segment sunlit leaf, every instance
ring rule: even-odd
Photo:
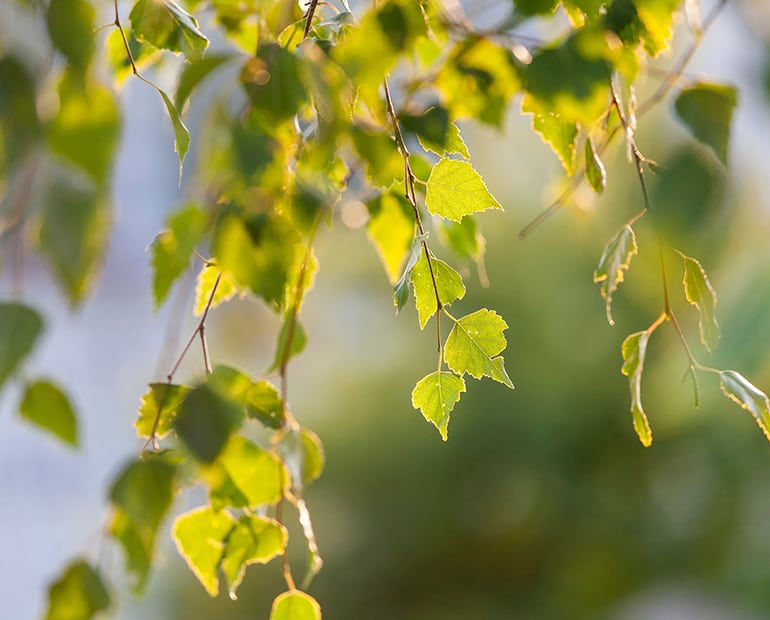
[[[593,143],[590,137],[586,137],[585,144],[585,172],[586,178],[592,188],[597,194],[601,194],[604,190],[606,186],[606,171],[603,163],[594,148]]]
[[[325,462],[325,454],[320,438],[313,432],[308,429],[301,428],[289,430],[282,439],[279,448],[284,462],[290,473],[293,488],[300,491],[321,475]]]
[[[464,297],[466,291],[462,278],[459,273],[446,263],[432,256],[429,264],[424,251],[411,272],[411,278],[420,327],[424,328],[430,318],[436,313],[437,308],[436,289],[443,307],[448,307],[455,301]],[[434,290],[434,278],[436,286]]]
[[[715,313],[715,308],[717,301],[717,296],[702,265],[696,259],[682,255],[684,266],[684,272],[683,283],[686,299],[698,309],[701,340],[709,351],[713,351],[719,341],[721,334],[718,322]]]
[[[565,121],[559,114],[541,105],[536,98],[529,93],[525,93],[522,102],[522,112],[532,114],[532,126],[534,131],[539,134],[543,141],[547,143],[560,160],[567,174],[571,176],[574,172],[575,156],[575,149],[578,132],[577,123]]]
[[[437,371],[426,376],[417,383],[412,393],[412,406],[421,411],[425,419],[436,426],[443,440],[447,441],[447,429],[451,412],[466,388],[463,378],[450,372]]]
[[[650,335],[648,331],[641,331],[629,335],[622,344],[622,355],[624,362],[620,372],[629,378],[629,382],[631,397],[631,409],[633,426],[643,446],[648,447],[652,444],[652,432],[641,402],[641,382],[647,343]]]
[[[392,285],[398,280],[401,267],[409,252],[410,244],[414,236],[415,221],[412,209],[402,192],[397,191],[398,186],[394,185],[387,191],[380,194],[375,198],[367,202],[370,217],[367,226],[368,236],[376,248],[382,262],[389,281]]]
[[[210,308],[212,309],[220,305],[233,298],[239,291],[238,287],[233,276],[229,273],[222,272],[215,264],[207,264],[202,268],[197,277],[196,281],[194,311],[193,312],[195,316],[200,316],[204,311],[210,300],[211,300]],[[216,291],[213,290],[216,282],[217,286]]]
[[[47,381],[39,380],[26,385],[24,394],[20,408],[20,415],[25,419],[46,430],[73,447],[78,447],[78,425],[76,415],[66,395],[55,385]]]
[[[92,620],[97,615],[108,610],[111,604],[111,598],[108,590],[99,572],[83,559],[79,559],[69,564],[55,582],[50,584],[48,594],[48,606],[44,620]]]
[[[719,373],[721,390],[728,398],[753,415],[757,423],[764,434],[770,441],[770,401],[765,393],[755,386],[739,373],[730,369]]]
[[[417,235],[412,243],[412,247],[405,266],[401,276],[393,287],[394,295],[394,304],[398,312],[405,304],[409,295],[409,284],[411,280],[411,274],[414,267],[418,261],[423,250],[423,243],[427,238],[427,236]]]
[[[680,92],[675,102],[675,110],[694,137],[709,146],[723,163],[727,163],[729,137],[733,111],[737,103],[737,92],[735,88],[726,85],[702,82],[698,82],[693,86]]]
[[[468,160],[469,153],[457,127],[450,119],[448,111],[444,108],[439,106],[431,106],[422,115],[400,114],[399,121],[403,130],[415,134],[424,149],[432,152],[441,157],[451,154],[458,154]]]
[[[175,138],[174,149],[178,156],[179,162],[179,177],[181,181],[184,159],[189,149],[190,141],[190,135],[189,131],[182,120],[179,112],[165,92],[157,87],[157,91],[161,97],[172,123]]]
[[[444,354],[447,365],[454,371],[461,375],[467,373],[477,379],[487,376],[513,389],[513,385],[505,369],[503,357],[498,355],[505,349],[507,342],[503,333],[509,326],[494,310],[481,309],[456,321],[446,341]]]
[[[211,597],[215,597],[219,591],[218,568],[224,556],[227,539],[235,525],[235,519],[226,511],[215,511],[209,505],[183,513],[177,518],[172,527],[172,535],[180,554]]]
[[[249,390],[247,395],[246,406],[247,416],[252,419],[256,419],[268,428],[279,429],[283,424],[285,420],[283,408],[283,402],[276,388],[267,381],[260,381],[253,384]]]
[[[29,355],[42,331],[43,325],[43,320],[36,311],[29,307],[21,304],[4,302],[0,304],[0,387],[2,387],[6,380],[14,374],[23,360]]]
[[[149,391],[142,396],[138,417],[134,424],[138,436],[149,438],[153,436],[153,430],[155,438],[162,439],[171,431],[174,418],[190,388],[185,386],[168,383],[151,383]]]
[[[292,590],[283,593],[276,597],[273,603],[269,620],[321,620],[322,618],[320,606],[314,598],[303,592],[296,590]]]
[[[613,236],[603,251],[593,275],[593,283],[600,283],[600,292],[605,301],[607,319],[610,325],[614,325],[614,320],[611,311],[612,297],[620,283],[624,281],[624,273],[629,267],[631,259],[638,251],[635,235],[631,226],[626,224]]]
[[[469,162],[446,159],[441,159],[434,167],[428,180],[425,204],[430,213],[458,222],[465,216],[480,211],[493,208],[502,210],[502,206],[490,193],[481,177]]]
[[[279,369],[291,359],[303,351],[307,343],[307,335],[304,327],[296,316],[291,320],[289,319],[290,313],[285,316],[278,335],[274,360],[269,370],[270,371]]]
[[[173,0],[138,0],[132,8],[129,17],[132,29],[138,40],[146,41],[159,48],[183,53],[187,60],[191,61],[202,58],[205,50],[208,46],[209,42],[199,29],[198,24],[194,17]]]

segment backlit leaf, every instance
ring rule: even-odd
[[[629,378],[629,382],[631,397],[631,409],[633,426],[643,446],[648,447],[652,444],[652,432],[641,402],[641,381],[646,350],[649,337],[649,331],[642,331],[629,335],[622,344],[622,355],[624,362],[620,372]]]
[[[367,226],[367,232],[379,255],[390,283],[394,284],[398,280],[401,267],[408,254],[411,242],[414,236],[414,216],[410,204],[394,184],[389,190],[382,193],[367,203],[370,217]]]
[[[321,475],[325,462],[325,454],[320,438],[313,432],[308,429],[302,428],[289,430],[282,439],[279,448],[283,460],[291,475],[292,487],[296,490],[301,491],[310,483],[315,480]]]
[[[701,340],[709,351],[713,351],[719,341],[721,334],[718,322],[715,313],[715,308],[717,301],[717,297],[705,271],[699,262],[693,258],[682,255],[684,265],[684,273],[683,282],[686,299],[698,309]]]
[[[303,351],[307,343],[307,335],[304,327],[296,316],[290,320],[288,313],[285,317],[278,335],[274,360],[269,370],[270,371],[279,369],[293,357],[297,355]]]
[[[283,402],[276,388],[267,381],[260,381],[253,384],[249,390],[247,395],[246,406],[247,416],[252,419],[256,419],[268,428],[279,429],[285,421],[283,409]]]
[[[477,223],[474,216],[465,216],[459,223],[451,221],[440,221],[439,230],[445,243],[453,250],[458,257],[465,259],[470,259],[477,262],[483,259],[486,246],[486,242],[483,235],[479,232]]]
[[[23,418],[52,433],[66,443],[74,447],[78,446],[78,427],[76,415],[66,395],[55,385],[47,381],[38,380],[32,383],[27,383],[20,409],[20,413]]]
[[[502,206],[490,193],[481,177],[469,162],[446,159],[442,159],[434,166],[427,184],[427,190],[425,202],[427,208],[430,213],[458,222],[465,216],[480,211],[493,208],[502,210]]]
[[[203,57],[204,52],[209,43],[208,39],[202,34],[194,17],[173,0],[138,0],[132,9],[129,16],[132,29],[137,39],[141,41],[146,41],[159,48],[183,53],[189,62]]]
[[[456,321],[447,339],[444,352],[446,363],[452,370],[461,375],[467,373],[477,379],[487,376],[513,389],[513,385],[504,367],[504,360],[499,354],[505,349],[507,342],[503,333],[509,326],[494,310],[481,309]]]
[[[189,131],[182,120],[179,112],[165,92],[159,88],[155,88],[161,97],[172,123],[175,138],[174,149],[178,156],[179,162],[179,179],[181,180],[184,159],[189,149],[190,141],[190,136]]]
[[[214,72],[221,66],[236,57],[234,54],[221,53],[209,55],[185,65],[180,76],[178,86],[175,94],[174,103],[175,108],[181,113],[184,109],[186,103],[193,91],[203,80]]]
[[[590,137],[586,137],[585,144],[585,172],[586,178],[592,188],[597,194],[601,194],[604,190],[606,186],[606,171],[603,163],[594,148],[593,143]]]
[[[593,283],[600,283],[600,292],[605,301],[607,319],[610,325],[614,325],[611,310],[612,297],[620,283],[624,281],[624,273],[629,267],[631,259],[638,251],[634,231],[627,223],[615,234],[604,249],[593,275]]]
[[[735,88],[720,84],[700,82],[691,87],[682,90],[675,101],[675,109],[679,117],[684,123],[694,137],[709,146],[723,163],[727,163],[729,136],[733,111],[737,103],[737,92]]]
[[[29,355],[42,331],[43,325],[43,320],[35,310],[22,304],[5,302],[0,304],[0,387],[2,387],[6,380],[14,374],[23,360]]]
[[[226,511],[216,511],[208,506],[185,512],[177,518],[172,527],[172,535],[179,552],[210,596],[215,597],[219,591],[218,568],[224,556],[227,539],[235,525],[235,519]]]
[[[463,378],[453,373],[440,371],[429,374],[417,383],[412,393],[412,404],[415,409],[419,409],[426,420],[436,426],[443,440],[447,441],[447,429],[451,412],[466,388]]]
[[[450,119],[448,111],[444,108],[439,106],[429,107],[422,115],[412,115],[403,113],[399,115],[399,121],[403,130],[415,134],[424,149],[432,152],[441,157],[451,154],[461,155],[465,159],[469,159],[469,153],[457,127]]]
[[[223,272],[214,264],[207,264],[202,268],[197,277],[196,281],[194,311],[194,316],[201,316],[211,298],[211,307],[212,309],[233,298],[239,291],[233,276],[229,273]],[[212,290],[219,276],[217,287],[212,298]]]
[[[253,107],[253,111],[263,122],[267,129],[291,118],[307,100],[307,94],[299,75],[301,65],[299,57],[276,44],[269,44],[261,47],[256,56],[247,61],[241,72],[241,82]]]
[[[547,143],[560,160],[567,174],[571,176],[574,172],[576,139],[578,134],[577,123],[565,121],[559,114],[539,104],[538,100],[529,93],[525,93],[522,102],[522,112],[532,114],[532,126],[534,131],[539,134],[543,141]]]
[[[303,592],[296,590],[281,593],[273,602],[269,620],[321,620],[322,618],[320,606],[314,598]]]
[[[48,594],[48,606],[44,620],[92,620],[96,615],[109,609],[111,602],[110,594],[99,572],[83,559],[79,559],[69,564],[55,582],[50,584]]]
[[[158,439],[162,439],[171,431],[174,418],[185,397],[189,392],[191,388],[185,386],[166,383],[151,383],[149,391],[142,396],[138,417],[134,424],[138,436],[149,438],[153,435]]]
[[[755,420],[766,437],[770,440],[770,401],[765,393],[755,386],[739,373],[730,369],[719,373],[721,390],[728,398],[753,415]]]
[[[405,304],[409,295],[409,283],[411,280],[411,274],[414,267],[418,261],[423,250],[423,243],[427,238],[427,236],[417,235],[413,241],[411,250],[402,274],[398,281],[394,286],[394,304],[397,309],[397,313]]]
[[[437,309],[436,290],[433,285],[434,277],[442,307],[449,306],[456,300],[463,298],[466,291],[462,278],[459,273],[446,263],[432,256],[429,266],[424,251],[412,270],[411,277],[415,300],[415,304],[421,329],[425,326],[429,319],[435,314]]]

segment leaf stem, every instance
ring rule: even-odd
[[[296,585],[292,575],[290,563],[289,563],[287,550],[285,546],[281,555],[282,571],[283,577],[290,591],[296,591]],[[276,506],[276,520],[281,524],[283,524],[283,505],[286,500],[283,496]]]
[[[312,20],[316,9],[319,3],[319,0],[310,0],[307,11],[305,17],[305,24],[303,32],[303,41],[308,37],[312,24]]]

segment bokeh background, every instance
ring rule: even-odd
[[[643,205],[637,179],[620,143],[607,152],[609,188],[599,201],[583,193],[522,243],[516,233],[561,189],[560,165],[514,109],[502,136],[469,125],[462,128],[475,164],[507,211],[479,218],[488,240],[487,267],[492,286],[485,290],[469,267],[469,291],[456,313],[494,307],[509,323],[506,359],[515,392],[489,382],[473,383],[453,414],[447,444],[409,403],[410,388],[435,365],[433,331],[420,332],[412,307],[394,317],[389,286],[363,230],[348,229],[340,220],[317,241],[321,271],[303,313],[310,345],[291,366],[289,392],[295,415],[324,439],[327,469],[307,495],[326,566],[310,589],[332,620],[483,620],[573,618],[632,620],[770,619],[770,446],[748,414],[725,399],[711,376],[702,376],[701,408],[694,409],[690,384],[680,381],[687,360],[672,328],[661,326],[650,345],[642,393],[656,440],[650,449],[641,448],[631,428],[627,379],[620,375],[620,345],[626,334],[645,328],[659,314],[662,302],[655,236],[648,221],[638,225],[640,251],[615,301],[616,327],[608,326],[592,271],[605,242]],[[251,567],[237,601],[209,598],[172,547],[166,523],[147,595],[138,601],[124,587],[121,552],[103,540],[107,487],[121,465],[141,448],[131,426],[146,383],[161,378],[191,328],[192,275],[160,313],[152,312],[148,247],[168,211],[185,199],[184,182],[179,190],[171,134],[155,93],[137,81],[128,81],[122,94],[126,117],[114,186],[116,220],[110,249],[96,294],[73,314],[42,268],[27,260],[23,295],[44,313],[48,330],[28,367],[67,386],[81,418],[82,448],[73,453],[21,421],[13,411],[19,395],[11,388],[0,396],[0,619],[23,620],[42,616],[47,584],[73,555],[94,557],[117,586],[120,620],[195,620],[267,618],[271,599],[282,587],[278,566]],[[685,73],[731,83],[740,87],[727,174],[675,124],[669,100],[639,122],[638,144],[645,154],[689,182],[683,187],[651,176],[653,204],[682,213],[670,231],[680,249],[701,259],[718,292],[723,341],[712,356],[697,344],[697,320],[677,291],[674,301],[699,358],[712,366],[737,369],[766,390],[770,389],[770,79],[770,8],[765,0],[729,2]],[[260,376],[270,363],[278,321],[256,303],[244,300],[213,311],[208,332],[213,357]],[[188,378],[202,374],[202,363],[192,355],[181,371]],[[193,492],[179,497],[177,512],[195,506],[202,499]],[[674,290],[681,277],[673,263],[668,273]],[[0,275],[0,291],[11,288],[7,271]],[[296,543],[291,553],[301,565],[303,549]]]

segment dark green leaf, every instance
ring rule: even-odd
[[[456,321],[447,339],[444,354],[447,365],[455,372],[461,375],[467,373],[477,379],[488,376],[512,389],[514,387],[504,367],[503,357],[498,355],[505,349],[507,343],[503,332],[509,326],[496,312],[486,309],[481,309]]]
[[[303,592],[296,590],[292,590],[283,593],[276,598],[273,603],[269,620],[322,620],[321,609],[317,601],[309,595]]]
[[[384,188],[393,187],[395,180],[402,184],[404,176],[404,163],[395,141],[390,133],[361,127],[355,126],[351,129],[350,136],[355,148],[366,164],[367,177],[373,185]]]
[[[409,283],[411,280],[411,273],[418,260],[423,249],[422,243],[427,239],[427,235],[417,235],[413,242],[412,247],[403,272],[400,278],[393,288],[394,294],[394,304],[397,309],[397,313],[405,304],[409,295]]]
[[[701,340],[709,351],[713,351],[719,341],[721,334],[715,313],[715,306],[717,302],[717,297],[705,271],[697,260],[680,253],[684,262],[684,272],[683,283],[686,299],[698,309]]]
[[[406,131],[416,135],[422,147],[426,150],[431,151],[441,157],[451,154],[458,154],[468,160],[469,153],[457,127],[450,119],[448,111],[444,108],[439,106],[429,107],[422,115],[399,114],[399,119],[402,128]]]
[[[263,121],[265,129],[289,119],[295,115],[307,100],[307,94],[299,75],[300,67],[300,58],[275,44],[262,46],[257,55],[246,62],[241,72],[241,81],[252,105],[254,113]]]
[[[290,320],[288,314],[285,318],[280,329],[276,346],[276,350],[273,363],[270,368],[270,371],[279,369],[293,357],[297,355],[303,351],[307,342],[307,334],[302,324],[296,316]],[[291,338],[291,343],[287,346],[288,339]]]
[[[728,398],[753,415],[755,420],[769,441],[770,439],[770,402],[767,395],[736,371],[726,370],[719,373],[721,390]]]
[[[567,174],[571,176],[574,172],[576,138],[578,134],[577,123],[565,121],[560,114],[556,113],[541,105],[536,98],[529,93],[525,93],[522,103],[522,113],[532,113],[532,126],[534,131],[539,134],[543,141],[547,143],[560,160]]]
[[[234,54],[221,53],[219,54],[213,54],[201,59],[193,61],[185,66],[180,76],[178,86],[175,95],[174,106],[179,112],[183,111],[188,99],[196,87],[208,76],[222,65],[236,58]]]
[[[40,380],[27,384],[20,408],[20,413],[23,418],[52,433],[66,443],[74,447],[78,446],[78,428],[76,415],[66,395],[56,386],[49,382]]]
[[[606,171],[604,165],[595,150],[592,141],[590,137],[586,137],[585,146],[585,169],[586,178],[594,191],[598,194],[602,193],[606,186]]]
[[[720,84],[700,82],[695,85],[681,91],[675,102],[675,108],[678,115],[685,124],[694,137],[712,148],[723,164],[727,163],[729,137],[733,111],[737,103],[737,92],[735,88]]]
[[[36,311],[22,304],[5,302],[0,304],[0,387],[2,387],[6,380],[14,374],[23,360],[27,357],[32,350],[43,328],[43,320]]]
[[[478,172],[467,162],[448,159],[441,159],[434,167],[428,180],[425,204],[430,213],[458,222],[465,216],[480,211],[492,208],[503,210],[501,204],[491,195]]]
[[[237,588],[241,585],[247,566],[255,563],[266,564],[275,557],[284,552],[288,539],[288,533],[285,527],[275,520],[251,515],[243,515],[234,526],[227,538],[221,564],[223,572],[227,581],[230,598],[235,600]]]
[[[190,391],[189,387],[167,383],[151,383],[149,391],[142,396],[138,419],[134,423],[138,436],[149,438],[153,436],[153,430],[155,438],[161,439],[171,431],[174,419],[185,397]]]
[[[37,140],[40,130],[40,125],[37,114],[35,86],[33,79],[25,65],[11,55],[0,56],[0,161],[4,157],[6,161],[5,166],[10,170],[23,161],[28,150]]]
[[[51,0],[47,13],[47,22],[48,30],[51,40],[57,49],[66,56],[70,64],[81,74],[85,73],[94,51],[94,26],[95,10],[87,0]]]
[[[196,19],[186,11],[173,0],[138,0],[132,9],[129,16],[132,29],[138,41],[146,41],[159,48],[183,53],[189,62],[201,58],[210,41],[200,32]]]
[[[426,420],[436,426],[443,440],[447,441],[447,429],[451,412],[461,397],[461,393],[466,391],[465,381],[461,377],[449,372],[434,372],[421,379],[416,385],[412,393],[412,404],[415,409],[419,409]]]
[[[615,234],[604,249],[593,275],[593,283],[601,283],[600,292],[605,301],[607,319],[610,325],[615,325],[611,312],[612,295],[617,289],[620,283],[624,281],[624,273],[629,267],[631,259],[638,251],[634,231],[627,223]]]
[[[190,139],[190,135],[188,130],[182,120],[179,112],[165,92],[159,88],[156,88],[162,99],[172,123],[175,138],[174,149],[178,156],[179,162],[179,179],[181,180],[184,159],[189,149]]]
[[[426,325],[428,321],[437,311],[436,289],[434,289],[434,277],[442,307],[448,307],[455,301],[464,297],[466,291],[462,278],[459,273],[446,263],[432,256],[430,265],[423,251],[411,273],[411,278],[415,300],[415,304],[421,329]]]
[[[111,602],[110,594],[99,572],[82,559],[75,561],[68,565],[59,578],[49,586],[48,599],[48,608],[44,620],[92,620],[96,615],[109,609]]]
[[[648,331],[641,331],[629,335],[622,344],[622,355],[624,362],[621,370],[622,374],[628,377],[631,395],[631,407],[633,426],[643,446],[649,447],[653,441],[652,432],[648,420],[642,406],[641,397],[641,381],[647,344],[650,335]]]
[[[269,428],[278,429],[282,426],[285,420],[283,409],[283,402],[276,388],[267,381],[260,381],[253,384],[248,393],[246,403],[246,409],[248,417],[257,420]]]

